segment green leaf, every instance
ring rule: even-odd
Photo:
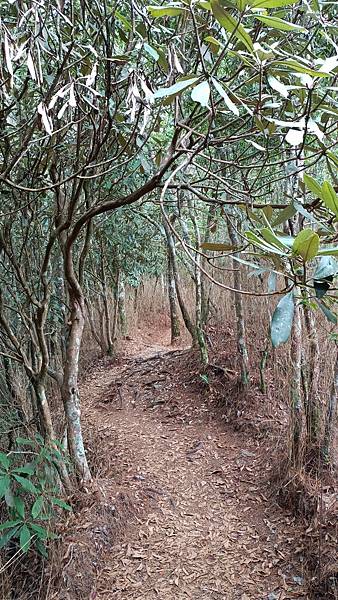
[[[161,88],[156,91],[153,98],[161,98],[175,95],[179,93],[189,87],[197,81],[199,77],[194,77],[187,79],[178,81],[178,82],[171,86],[167,88]]]
[[[286,60],[274,62],[274,65],[279,65],[288,67],[289,71],[304,73],[309,75],[313,77],[327,77],[330,75],[323,72],[317,71],[293,59],[286,59]]]
[[[0,465],[7,471],[10,466],[10,461],[8,457],[5,453],[1,452],[0,453]]]
[[[298,2],[298,0],[254,0],[254,1],[250,3],[253,8],[275,8],[280,7],[289,6]]]
[[[321,185],[311,176],[307,174],[304,174],[304,178],[303,178],[306,188],[312,192],[316,197],[321,198],[322,190]]]
[[[38,494],[38,490],[34,484],[28,479],[15,474],[13,474],[13,475],[17,482],[21,485],[24,490],[30,493],[34,494]]]
[[[272,28],[284,31],[294,31],[305,32],[306,30],[305,28],[283,20],[277,17],[273,16],[256,16],[255,14],[255,18],[265,24]]]
[[[155,18],[169,16],[177,16],[182,14],[185,10],[182,6],[177,5],[173,4],[167,4],[169,5],[159,6],[147,6],[147,9],[150,14]]]
[[[46,540],[50,537],[49,532],[43,527],[35,523],[31,523],[30,526],[32,530],[36,533],[39,539]]]
[[[0,549],[6,546],[10,539],[15,536],[18,530],[18,527],[13,527],[13,529],[11,529],[4,534],[0,539]]]
[[[299,255],[303,258],[304,262],[306,262],[312,259],[317,255],[319,248],[319,238],[318,234],[314,232],[310,229],[304,229],[297,235],[294,241],[292,248],[295,254]]]
[[[238,108],[233,102],[225,91],[221,84],[216,80],[217,79],[212,78],[212,82],[215,88],[224,100],[226,104],[230,111],[234,113],[237,117],[239,114],[239,110]]]
[[[295,215],[297,211],[293,205],[291,204],[284,209],[279,213],[277,218],[273,221],[272,225],[275,227],[283,223],[287,220],[291,218]]]
[[[15,508],[19,516],[23,519],[25,518],[25,506],[23,501],[19,496],[18,498],[17,496],[13,498],[14,509]]]
[[[62,500],[58,498],[52,498],[52,503],[68,511],[72,512],[72,510],[73,510],[71,506]]]
[[[11,481],[9,476],[5,475],[5,476],[0,477],[0,498],[2,498],[7,492],[9,490]]]
[[[212,0],[211,3],[213,13],[216,19],[224,29],[225,29],[231,34],[233,33],[243,44],[248,50],[251,54],[254,52],[253,44],[252,40],[250,36],[241,24],[231,15],[226,12],[220,4],[218,0]]]
[[[245,235],[249,241],[255,245],[256,245],[266,252],[281,255],[282,257],[286,253],[280,250],[275,246],[268,243],[264,240],[258,237],[254,232],[248,231],[245,234]]]
[[[287,247],[280,238],[275,235],[269,228],[263,228],[260,233],[267,242],[283,250],[285,250]]]
[[[338,256],[338,246],[334,246],[336,247],[330,246],[332,247],[326,246],[328,247],[323,247],[319,249],[318,254],[318,256]]]
[[[0,531],[10,528],[11,528],[21,523],[22,523],[22,521],[18,519],[14,520],[9,520],[1,524],[0,525]]]
[[[36,548],[37,550],[44,558],[48,558],[48,554],[47,550],[45,546],[41,540],[37,539],[35,543]]]
[[[207,81],[203,81],[193,88],[191,95],[191,99],[196,102],[200,103],[202,107],[208,107],[208,105],[210,94],[210,87],[208,82]]]
[[[29,550],[31,542],[31,534],[29,529],[27,525],[23,525],[20,531],[20,548],[25,554]]]
[[[338,322],[337,315],[334,314],[324,303],[319,300],[317,300],[317,303],[320,309],[328,320],[334,324],[336,325]]]
[[[35,442],[32,440],[27,438],[17,437],[15,441],[16,441],[16,444],[21,445],[25,445],[33,447],[35,446]]]
[[[270,334],[273,347],[275,348],[289,339],[291,332],[294,313],[294,303],[293,292],[291,291],[282,298],[277,305],[271,320],[271,325]]]
[[[29,464],[26,465],[21,467],[17,467],[12,470],[13,473],[20,473],[33,475],[34,474],[36,469],[35,465]]]
[[[338,197],[333,187],[330,182],[326,181],[325,181],[322,186],[322,193],[321,197],[323,201],[326,206],[330,210],[338,217]]]
[[[41,496],[39,496],[35,501],[33,505],[31,510],[31,514],[34,519],[38,517],[40,513],[43,506],[44,498]]]
[[[158,52],[152,47],[149,44],[145,43],[144,44],[144,48],[147,53],[157,62],[158,61],[160,57]]]

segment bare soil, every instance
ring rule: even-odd
[[[83,417],[88,435],[89,456],[95,475],[93,486],[79,499],[78,510],[68,523],[60,556],[62,571],[50,598],[92,600],[279,600],[307,598],[303,576],[303,551],[301,530],[290,514],[279,507],[270,485],[273,439],[266,434],[256,436],[247,431],[236,430],[227,420],[220,398],[203,374],[197,358],[189,349],[169,347],[169,331],[126,340],[121,356],[113,360],[103,359],[82,381]],[[227,386],[226,371],[222,376]]]

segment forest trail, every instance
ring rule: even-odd
[[[188,350],[169,348],[167,332],[162,341],[152,337],[149,342],[128,340],[124,357],[114,362],[102,361],[85,379],[82,385],[83,417],[100,447],[91,448],[92,455],[101,456],[101,463],[97,470],[95,501],[81,511],[73,528],[64,575],[70,598],[105,600],[184,600],[280,600],[306,598],[301,569],[301,548],[295,553],[297,531],[291,516],[279,508],[264,482],[268,466],[267,448],[243,433],[235,431],[216,415]],[[77,555],[73,563],[68,557]]]

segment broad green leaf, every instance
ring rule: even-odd
[[[318,256],[338,256],[338,246],[330,246],[325,247],[320,248],[318,252]]]
[[[231,244],[217,243],[205,242],[200,245],[201,249],[212,251],[219,251],[223,252],[228,251],[235,250],[234,246],[230,245]]]
[[[295,254],[299,255],[303,258],[304,262],[306,262],[312,259],[317,255],[319,248],[319,235],[310,229],[304,229],[297,235],[294,241],[292,248]]]
[[[6,470],[10,467],[10,461],[8,457],[4,452],[0,452],[0,466]]]
[[[55,505],[59,506],[59,507],[71,512],[73,510],[71,506],[62,500],[58,498],[52,498],[52,503]]]
[[[36,533],[39,539],[46,540],[50,537],[51,537],[48,531],[43,527],[35,523],[31,523],[30,526],[32,530]]]
[[[9,476],[5,475],[0,477],[0,498],[2,498],[7,492],[10,487],[10,485],[11,481]]]
[[[19,528],[18,527],[14,527],[5,533],[0,539],[0,549],[6,546],[10,539],[16,535]]]
[[[216,79],[212,78],[212,82],[215,88],[224,100],[226,104],[230,111],[232,111],[237,117],[239,114],[239,110],[235,104],[232,101],[222,86]]]
[[[266,252],[280,255],[281,256],[285,255],[285,252],[282,251],[275,246],[268,243],[264,240],[257,236],[254,232],[250,231],[246,231],[245,235],[249,241],[255,245],[256,245]]]
[[[336,325],[338,322],[338,320],[337,315],[332,312],[324,303],[319,300],[317,300],[317,303],[319,307],[327,319],[331,322]]]
[[[338,217],[338,197],[333,187],[330,182],[326,181],[325,181],[322,186],[322,193],[321,197],[323,201],[326,206],[330,210]]]
[[[169,16],[178,16],[182,14],[186,9],[181,6],[173,4],[167,4],[169,5],[157,6],[147,6],[147,9],[151,16],[156,17],[154,18]]]
[[[25,506],[23,501],[22,498],[18,497],[14,497],[13,500],[14,507],[21,518],[24,519],[25,515]]]
[[[179,93],[189,87],[198,80],[198,77],[195,77],[179,81],[167,88],[161,88],[156,91],[153,98],[161,98],[170,96],[175,95]]]
[[[32,440],[28,438],[17,437],[15,440],[17,445],[25,445],[33,447],[35,446],[35,442]]]
[[[305,32],[306,30],[305,28],[283,20],[277,17],[273,16],[256,16],[255,14],[255,18],[272,28],[284,31],[294,31]]]
[[[270,334],[273,347],[275,348],[289,339],[291,333],[294,313],[294,303],[293,292],[291,291],[280,300],[275,309],[271,322]]]
[[[284,250],[288,247],[280,240],[280,238],[275,235],[269,228],[264,228],[260,231],[264,239],[269,243],[283,250]]]
[[[48,558],[48,554],[47,550],[45,546],[41,540],[37,539],[35,543],[36,548],[37,550],[44,558]]]
[[[196,102],[200,103],[202,107],[208,107],[208,104],[210,96],[210,87],[208,82],[207,81],[203,81],[194,87],[191,93],[191,99]]]
[[[218,0],[211,0],[212,11],[216,19],[224,29],[225,29],[231,34],[233,33],[243,44],[247,48],[250,53],[254,52],[253,44],[252,40],[250,36],[244,28],[232,15],[228,14],[220,4]]]
[[[9,520],[1,524],[0,525],[0,531],[2,531],[6,529],[11,528],[23,522],[19,519],[15,519],[17,520]]]
[[[272,64],[279,65],[287,67],[291,71],[308,74],[313,77],[328,77],[329,74],[317,71],[293,59],[286,59],[281,61],[277,61]]]
[[[316,197],[321,198],[322,189],[320,184],[311,176],[305,173],[303,178],[306,188],[312,192]]]
[[[295,215],[297,211],[293,205],[291,204],[284,209],[279,213],[277,218],[273,221],[272,225],[275,227],[283,223],[287,220],[291,218]]]
[[[39,496],[34,503],[31,510],[31,514],[34,519],[39,516],[40,513],[43,506],[43,502],[44,502],[43,496]]]
[[[254,8],[275,8],[280,7],[289,6],[298,2],[298,0],[255,0],[249,4]]]
[[[23,525],[20,531],[20,549],[25,553],[29,550],[31,541],[31,534],[29,529],[27,525]]]
[[[13,473],[18,473],[29,474],[33,475],[35,472],[36,468],[35,466],[31,464],[27,464],[22,467],[17,467],[12,470]]]
[[[144,48],[147,53],[157,62],[158,61],[160,57],[158,52],[153,47],[146,43],[144,43]]]
[[[24,490],[28,492],[33,494],[37,494],[39,492],[38,491],[35,485],[27,478],[25,478],[15,474],[13,474],[13,475],[17,482],[21,485]]]
[[[336,156],[333,152],[329,151],[326,151],[326,158],[327,158],[331,161],[337,166],[338,166],[338,156]]]

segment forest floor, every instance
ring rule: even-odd
[[[114,360],[103,359],[88,372],[82,381],[83,419],[89,432],[89,456],[95,475],[94,486],[79,499],[78,510],[66,526],[62,548],[62,580],[50,598],[92,600],[279,600],[307,598],[303,580],[301,532],[291,514],[279,507],[270,483],[272,442],[268,435],[257,436],[235,429],[222,414],[219,399],[202,379],[197,359],[189,349],[169,347],[169,331],[126,340],[122,353]]]

